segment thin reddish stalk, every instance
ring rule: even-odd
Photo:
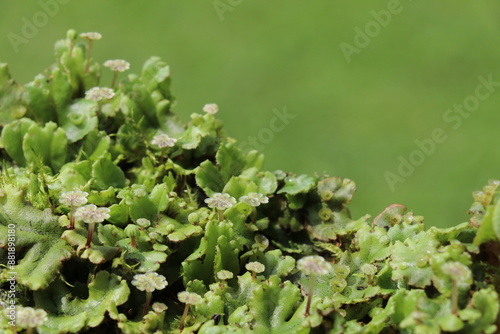
[[[91,223],[89,224],[87,240],[85,248],[89,248],[91,244],[93,234],[95,226],[95,223]]]
[[[183,314],[181,318],[180,323],[179,329],[182,333],[182,331],[184,328],[185,324],[185,320],[188,314],[189,310],[189,304],[185,304],[185,306]]]
[[[311,307],[313,294],[315,282],[315,275],[311,275],[310,277],[308,293],[308,297],[306,306],[305,315],[308,316],[310,315],[310,309]]]

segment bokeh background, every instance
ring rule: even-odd
[[[266,155],[266,167],[271,170],[280,169],[297,173],[337,175],[354,179],[359,189],[350,207],[354,217],[368,213],[374,216],[391,203],[400,203],[426,218],[426,225],[450,226],[467,220],[472,191],[481,188],[490,178],[500,178],[500,155],[497,149],[500,139],[500,86],[494,86],[488,98],[484,98],[456,130],[442,118],[446,110],[474,95],[480,76],[500,82],[500,3],[496,0],[459,2],[448,0],[436,1],[386,0],[380,1],[216,0],[150,0],[146,1],[102,0],[72,1],[68,0],[15,1],[0,0],[0,60],[10,64],[11,73],[23,84],[53,61],[52,45],[71,27],[79,32],[98,31],[105,37],[95,45],[94,58],[99,61],[121,58],[132,62],[132,71],[139,71],[143,62],[152,55],[158,55],[171,65],[174,93],[177,99],[176,112],[185,120],[206,103],[215,102],[221,107],[218,116],[224,121],[228,134],[244,143],[251,136],[265,138],[257,143]],[[429,138],[436,128],[442,128],[447,139],[436,147],[411,174],[390,187],[386,178],[386,172],[398,173],[400,156],[407,159],[417,148],[415,141]],[[284,111],[296,116],[280,131],[269,134],[268,130],[277,110]],[[397,10],[381,26],[373,14],[390,8]],[[340,45],[358,47],[347,59]],[[26,21],[35,24],[36,32],[26,34]],[[21,44],[12,46],[14,35],[24,38]],[[367,41],[357,34],[370,28]]]

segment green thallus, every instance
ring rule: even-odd
[[[291,236],[293,236],[297,230],[294,228],[300,228],[300,231],[304,231],[304,234],[309,232],[308,227],[319,236],[332,241],[332,245],[326,245],[314,242],[314,251],[319,251],[319,248],[325,247],[324,251],[333,251],[338,252],[342,251],[346,258],[339,257],[339,261],[345,264],[337,264],[333,267],[335,273],[329,284],[334,294],[327,296],[341,302],[338,308],[335,306],[335,310],[326,317],[326,323],[329,325],[333,319],[337,332],[352,333],[356,332],[358,326],[367,326],[367,330],[376,332],[376,328],[382,331],[389,330],[393,330],[397,331],[399,328],[403,328],[409,332],[427,330],[431,327],[427,325],[434,323],[432,317],[439,319],[438,323],[443,331],[455,331],[460,329],[458,326],[453,329],[448,322],[445,328],[441,320],[447,317],[441,317],[441,313],[450,313],[455,320],[454,327],[459,323],[463,327],[460,331],[467,332],[476,332],[493,333],[497,329],[492,325],[497,317],[498,309],[498,297],[495,293],[495,290],[490,287],[491,282],[495,283],[496,281],[490,281],[490,277],[486,276],[486,280],[481,280],[486,275],[490,275],[487,271],[482,269],[487,268],[488,264],[482,261],[476,261],[488,253],[485,251],[486,247],[482,247],[485,241],[497,240],[500,236],[495,237],[494,229],[498,235],[498,220],[491,217],[491,213],[497,211],[500,206],[498,203],[498,181],[493,181],[481,191],[474,193],[474,208],[470,210],[474,213],[473,221],[471,218],[471,226],[463,227],[458,226],[449,231],[437,230],[439,229],[424,230],[420,220],[409,214],[404,214],[405,208],[400,205],[392,205],[389,210],[385,211],[374,220],[372,226],[384,228],[386,232],[391,229],[391,239],[387,234],[382,231],[382,234],[378,233],[376,228],[369,231],[362,229],[370,225],[367,219],[361,219],[357,221],[352,221],[349,225],[358,225],[352,228],[337,227],[342,224],[342,219],[337,219],[337,215],[341,218],[351,218],[341,214],[345,203],[348,204],[350,200],[352,187],[350,188],[341,184],[341,178],[336,179],[332,178],[333,181],[326,182],[326,180],[317,182],[314,180],[306,182],[309,184],[300,185],[300,182],[294,185],[300,188],[299,193],[309,198],[301,210],[304,214],[303,224],[293,225],[287,221],[288,217],[293,218],[293,214],[297,212],[295,209],[290,211],[286,205],[292,202],[288,200],[294,197],[289,195],[288,191],[277,189],[271,190],[265,194],[272,196],[276,196],[276,204],[282,202],[283,206],[279,209],[284,216],[282,221],[275,221],[276,232],[282,228]],[[354,294],[348,292],[341,294],[347,286],[346,280],[350,273],[350,267],[344,263],[351,265],[353,263],[344,259],[351,257],[355,260],[357,255],[360,255],[359,259],[364,258],[360,254],[364,252],[374,244],[372,240],[377,240],[374,242],[388,247],[397,247],[399,251],[393,251],[393,248],[389,248],[390,252],[389,255],[381,255],[379,251],[376,256],[382,259],[371,259],[366,258],[366,263],[363,261],[354,263],[359,264],[358,268],[362,275],[354,272],[349,281],[350,288],[354,290],[356,286],[364,289],[366,285],[363,278],[363,285],[356,283],[353,278],[366,276],[366,282],[370,286],[378,287],[379,279],[373,280],[379,269],[382,276],[382,272],[385,277],[379,276],[385,280],[392,278],[395,284],[399,287],[395,293],[386,291],[383,298],[379,298],[375,297],[363,302],[364,304],[357,302],[353,302],[352,298]],[[474,263],[471,265],[466,261],[456,255],[446,257],[440,248],[434,251],[429,250],[425,252],[429,253],[424,255],[424,251],[413,252],[412,248],[402,239],[394,242],[393,237],[398,230],[404,235],[412,236],[408,240],[412,241],[415,230],[415,228],[419,228],[420,233],[424,234],[428,237],[436,242],[436,237],[440,241],[445,240],[441,246],[448,247],[449,239],[455,239],[457,235],[461,236],[461,240],[467,239],[470,241],[467,250],[461,250],[462,253],[468,253],[471,249],[474,254],[474,247],[481,246],[481,256],[473,256]],[[153,223],[144,218],[140,218],[135,221],[135,225],[131,222],[144,213],[140,210],[138,214],[134,215],[127,218],[127,224],[136,227],[124,227],[125,233],[130,239],[130,243],[137,245],[137,230],[142,231],[148,229],[141,235],[146,239],[141,239],[145,246],[151,241],[146,238],[146,232],[152,238],[151,242],[154,246],[158,246],[158,243],[163,243],[167,232],[161,230],[163,220],[162,220],[165,210],[152,211],[151,216],[157,215]],[[270,261],[266,261],[266,265],[273,266],[275,262],[281,267],[280,259],[285,259],[279,255],[273,254],[278,249],[283,247],[277,241],[273,233],[266,233],[271,230],[266,231],[262,227],[258,232],[262,234],[254,234],[253,236],[249,233],[247,240],[250,245],[253,238],[255,242],[252,246],[252,251],[257,251],[262,252],[265,257],[270,256]],[[305,283],[304,291],[308,287],[306,297],[307,302],[306,311],[306,315],[310,315],[311,309],[312,294],[316,288],[316,294],[328,287],[328,280],[316,280],[316,276],[324,274],[325,272],[317,262],[315,266],[312,260],[310,265],[305,265],[302,263],[297,263],[297,267],[303,271],[303,275],[309,275],[309,281]],[[297,297],[292,299],[293,293],[290,293],[290,305],[299,305],[300,301],[304,299],[300,294],[300,289],[295,285],[300,284],[295,279],[300,275],[293,275],[292,271],[295,264],[290,264],[290,271],[288,276],[280,276],[281,283],[276,285],[276,289],[267,283],[276,279],[275,282],[280,282],[276,277],[276,273],[273,273],[274,270],[269,270],[269,275],[265,275],[267,279],[260,282],[253,281],[253,285],[258,284],[262,284],[271,291],[279,292],[283,288],[287,288],[288,283],[296,289]],[[262,184],[259,175],[252,175],[253,179],[247,178],[247,171],[237,176],[252,185],[247,188],[234,192],[240,194],[246,194],[239,198],[240,202],[245,202],[252,206],[254,211],[254,221],[255,219],[256,207],[264,203],[259,200],[259,198],[267,204],[268,198],[261,194],[255,193],[247,193],[249,188],[256,189],[255,186]],[[425,310],[421,309],[413,310],[405,310],[408,303],[405,300],[406,296],[410,300],[417,298],[425,301],[428,299],[424,294],[428,292],[426,288],[434,286],[438,289],[441,296],[435,298],[429,299],[429,303],[435,304],[442,303],[438,316],[435,315],[434,310]],[[206,311],[205,306],[199,307],[191,308],[193,320],[186,320],[187,314],[189,310],[189,306],[195,304],[202,299],[200,296],[195,297],[190,301],[189,297],[179,295],[179,299],[185,303],[188,310],[184,312],[185,314],[181,320],[182,328],[186,322],[193,322],[193,329],[200,325],[196,322],[202,321],[206,323],[209,318]],[[250,296],[246,299],[237,298],[243,301],[241,306],[248,306],[248,314],[264,311],[273,311],[268,306],[275,302],[278,306],[274,312],[278,314],[283,304],[280,304],[281,298],[274,300],[271,293],[261,300],[255,297],[255,303],[248,303]],[[70,217],[70,227],[72,219],[74,227],[75,215],[78,207],[87,204],[87,200],[88,194],[84,192],[78,196],[78,191],[74,191],[74,198],[71,192],[61,194],[59,200],[61,204],[71,209]],[[217,237],[224,236],[238,247],[238,238],[233,238],[232,231],[225,232],[222,228],[226,228],[233,223],[234,215],[227,215],[227,219],[230,224],[221,224],[221,229],[215,233],[203,235],[195,229],[191,231],[188,229],[186,233],[186,238],[190,237],[189,233],[193,233],[192,236],[206,238],[218,247],[224,243],[217,244]],[[190,226],[183,220],[182,227],[175,227],[172,223],[172,229],[169,233],[174,231],[178,228],[179,231],[185,228],[198,227],[203,227],[205,223],[213,217],[209,209],[203,207],[202,203],[196,203],[203,210],[203,214],[197,210],[189,215],[194,217],[189,219]],[[142,325],[143,332],[149,332],[144,329],[149,324],[148,321],[156,316],[159,321],[158,328],[152,329],[151,332],[158,333],[164,332],[164,326],[168,326],[168,320],[164,323],[164,313],[161,317],[158,315],[166,310],[166,305],[162,303],[154,303],[151,308],[156,314],[150,313],[147,318],[143,320]],[[39,324],[27,319],[34,319],[38,318],[43,320],[44,314],[43,310],[38,310],[42,312],[36,312],[38,316],[29,316],[34,313],[28,309],[31,308],[26,308],[25,314],[18,314],[19,319],[18,325],[28,329],[27,332],[32,332]],[[100,107],[100,102],[114,97],[115,92],[109,88],[104,88],[94,87],[96,88],[87,92],[87,98],[96,102]],[[283,325],[287,326],[287,330],[290,329],[290,332],[294,332],[291,326],[293,322],[297,324],[295,328],[299,331],[304,330],[309,330],[304,328],[303,313],[293,311],[293,316],[283,314],[283,319],[287,319]],[[96,198],[101,203],[109,203],[109,205],[117,205],[116,208],[120,209],[121,204],[114,200],[104,200],[109,192],[105,190],[99,191],[93,187],[92,189],[92,198]],[[134,188],[132,184],[130,187],[133,198],[143,198],[146,203],[147,199],[152,198],[151,194],[151,190],[146,187]],[[215,279],[219,281],[221,289],[232,289],[224,281],[233,278],[233,273],[229,271],[223,270],[215,274]],[[76,64],[74,73],[67,63],[68,67],[66,74],[71,75],[75,74],[80,75],[81,69],[86,64],[87,70],[91,60],[91,52],[87,52],[87,62],[83,59]],[[110,133],[108,140],[109,151],[114,152],[120,151],[124,147],[123,140],[120,144],[114,133]],[[203,111],[208,114],[203,117],[203,121],[207,123],[214,120],[210,115],[214,115],[218,110],[217,104],[208,104],[203,107]],[[200,275],[206,273],[200,270],[189,272],[189,270],[182,271],[189,268],[187,265],[186,268],[181,268],[178,272],[185,275],[188,283],[198,279]],[[252,272],[252,278],[256,281],[257,273],[262,272],[265,268],[263,264],[256,262],[247,263],[247,269]],[[179,208],[186,209],[186,203],[182,197],[179,197],[173,192],[167,195],[169,203],[177,204]],[[223,161],[235,155],[233,151],[231,156],[226,155],[219,161],[215,155],[206,156],[212,162],[217,161],[216,168],[221,169],[226,167]],[[319,316],[326,315],[329,311],[328,307],[333,307],[334,304],[329,305],[326,298],[318,307],[318,312],[315,316]],[[129,266],[124,269],[113,266],[113,271],[122,277],[122,283],[126,284],[125,280],[129,277]],[[129,326],[140,325],[132,319],[128,320],[125,314],[120,314],[120,325]],[[223,157],[223,145],[228,144],[215,132],[215,137],[209,137],[219,144],[218,138],[220,139],[219,154]],[[370,313],[370,317],[364,316],[363,312],[359,312],[360,309],[367,309],[372,306],[378,308],[386,306],[384,310],[380,309],[376,312]],[[284,172],[278,171],[273,174],[274,181],[278,180],[278,188],[287,175]],[[119,89],[120,98],[123,97],[129,98],[135,101],[134,96],[126,91],[127,85],[125,85]],[[50,323],[46,323],[38,330],[49,328],[59,321],[55,316],[50,316]],[[144,128],[152,131],[148,133],[148,138],[154,134],[160,133],[163,131],[170,131],[170,129],[160,128],[150,128]],[[230,200],[230,205],[221,209],[208,205],[210,207],[218,210],[220,220],[224,212],[237,202]],[[77,91],[71,92],[73,99],[77,105],[81,94],[82,87],[80,85]],[[398,323],[390,323],[395,319],[399,317],[393,315],[395,309],[399,315],[406,313],[410,315],[405,319],[400,319]],[[67,34],[71,42],[71,47],[66,43],[69,48],[69,55],[78,55],[78,52],[72,52],[73,46],[74,34]],[[234,255],[235,263],[239,259],[242,265],[249,259],[240,252],[238,259],[238,254]],[[194,189],[203,197],[203,192],[208,195],[213,195],[213,189],[208,190],[200,186],[200,189]],[[148,292],[146,292],[146,300],[144,314],[148,311],[152,296],[152,291],[150,290],[148,303]],[[176,283],[172,290],[161,295],[167,297],[179,291]],[[28,124],[30,118],[26,118],[14,121],[22,126]],[[2,144],[9,143],[7,130],[2,135]],[[475,227],[479,227],[483,233],[478,233],[472,245],[470,240],[477,230]],[[31,225],[31,221],[23,222],[24,218],[17,219],[22,227]],[[118,169],[123,169],[123,166],[116,166],[117,161],[124,161],[116,158],[116,155],[112,155],[113,163]],[[385,315],[385,322],[390,328],[381,329],[382,319],[380,315]],[[113,211],[113,221],[119,220],[120,210]],[[318,263],[325,262],[328,269],[328,273],[327,277],[331,278],[330,273],[333,274],[327,262],[321,258]],[[280,323],[276,323],[268,330],[279,332]],[[37,135],[31,129],[27,135],[21,134],[25,139]],[[320,229],[324,227],[327,233],[330,227],[334,227],[332,234],[323,235],[324,231]],[[203,298],[209,305],[212,297],[212,296],[208,293]],[[422,277],[431,272],[431,268],[433,272],[432,280],[429,275],[427,283]],[[213,280],[214,273],[206,271],[207,280]],[[109,225],[117,232],[124,226],[122,225]],[[319,222],[318,226],[312,226],[308,225],[309,217],[310,220]],[[176,183],[172,180],[165,189],[178,189],[172,186]],[[0,197],[10,196],[5,190],[0,189]],[[313,325],[313,317],[309,318],[307,322],[312,328],[320,325]],[[87,76],[98,75],[99,69],[97,66],[91,70],[96,69],[95,73],[88,73]],[[59,235],[54,232],[50,240],[58,241]],[[226,250],[221,252],[222,259],[231,252]],[[403,255],[407,252],[406,258],[396,258],[394,254]],[[26,273],[20,276],[25,282],[29,280]],[[264,323],[260,323],[257,319],[255,323],[259,325],[267,325],[267,319],[264,319]],[[82,158],[85,159],[85,154],[80,154],[76,160],[80,162]],[[201,180],[206,182],[206,176],[200,174],[195,176],[205,180]],[[199,256],[207,256],[209,250],[203,250],[204,254],[200,252]],[[59,169],[58,164],[51,167],[55,173]],[[103,323],[100,328],[109,328],[110,324]],[[129,183],[117,188],[129,189]],[[57,259],[50,264],[62,263],[61,259]],[[43,261],[37,259],[30,262],[34,264]],[[165,269],[170,270],[172,263],[168,263]],[[49,290],[39,289],[41,293],[51,292]],[[66,145],[68,152],[74,149],[70,146]],[[291,257],[299,257],[298,253],[292,253]],[[442,262],[439,266],[435,266],[439,258]],[[27,262],[31,260],[26,256],[22,261]],[[138,84],[145,84],[144,80],[139,79]],[[478,273],[475,272],[473,277],[471,269],[478,270]],[[240,284],[240,281],[235,279],[234,282],[235,285]],[[50,281],[47,281],[45,286],[49,285],[49,289],[51,289]],[[3,68],[0,63],[0,75],[1,77]],[[135,173],[128,174],[129,170],[123,170],[128,176]],[[65,311],[56,315],[68,315]],[[136,137],[141,137],[142,133],[136,133]],[[179,240],[179,245],[183,246],[188,243],[182,243]],[[98,130],[100,125],[96,125],[93,129]],[[269,240],[263,236],[264,233],[271,239]],[[221,183],[219,190],[225,189]],[[273,214],[270,209],[264,212]],[[162,276],[155,273],[150,273],[154,276]],[[88,328],[82,328],[81,331],[88,331]],[[266,251],[270,244],[272,249],[268,251]],[[33,272],[31,269],[28,271],[30,276]],[[179,146],[179,153],[184,149]],[[96,302],[89,298],[89,303]],[[226,319],[231,317],[231,314],[227,314]],[[44,304],[38,304],[35,300],[35,305],[39,306]],[[79,141],[73,145],[81,145]],[[183,263],[191,262],[193,260],[187,260]],[[122,296],[124,304],[126,296]],[[327,310],[322,314],[319,310]],[[364,323],[366,319],[371,321],[368,323]],[[15,105],[11,108],[21,108]],[[15,167],[21,170],[25,167]],[[163,188],[158,188],[160,194]],[[121,238],[124,234],[120,232],[119,234]],[[45,238],[45,235],[40,235],[40,238]],[[470,289],[472,284],[474,284],[474,289]],[[108,316],[105,321],[111,321]],[[135,332],[139,332],[140,330],[134,328]],[[290,175],[292,182],[295,178]],[[317,237],[313,233],[310,237]],[[129,299],[129,306],[133,301]],[[355,318],[359,315],[364,318]],[[136,315],[142,310],[138,309]],[[52,119],[57,121],[57,116]],[[46,209],[43,214],[45,215],[46,211],[51,209]],[[474,277],[479,278],[479,281],[474,279]],[[378,305],[376,300],[381,300]],[[84,103],[84,105],[90,105],[90,103]],[[81,139],[87,140],[90,137],[84,138]],[[76,152],[80,146],[76,146]],[[57,159],[57,155],[54,155],[54,159]],[[176,164],[176,158],[172,158]],[[64,187],[54,188],[58,190]],[[224,194],[229,197],[232,198],[229,194]],[[63,261],[67,263],[73,260]],[[119,270],[125,270],[121,274]],[[133,281],[137,281],[135,278],[139,275],[135,276]],[[96,286],[92,289],[96,292]],[[32,163],[23,162],[27,165]],[[92,187],[94,184],[87,183]],[[104,232],[114,231],[111,229]],[[146,270],[157,270],[155,269],[143,269]],[[100,209],[94,205],[96,210]],[[93,41],[88,38],[91,44]],[[189,129],[196,129],[195,126]],[[3,210],[3,203],[0,209]],[[189,208],[187,211],[186,214],[190,212]],[[321,220],[318,221],[318,214]],[[461,306],[466,306],[462,309],[460,309]],[[116,122],[121,122],[117,118]],[[14,141],[10,137],[10,142]],[[10,148],[14,145],[10,143]],[[117,146],[120,150],[115,150]],[[180,186],[179,181],[176,186]],[[79,186],[84,187],[84,183]],[[162,192],[162,197],[166,194]],[[32,198],[36,197],[32,193]],[[193,199],[193,204],[197,201]],[[45,209],[49,206],[45,204]],[[24,208],[19,209],[24,212]],[[291,213],[289,217],[285,215]],[[345,241],[350,241],[351,245]],[[306,260],[307,256],[301,260]],[[58,277],[54,274],[50,276]],[[67,296],[63,298],[67,301]],[[159,93],[156,91],[151,94]],[[308,241],[313,239],[306,238]],[[494,274],[491,278],[495,279]],[[166,183],[160,186],[166,186]],[[334,217],[336,222],[332,221]],[[89,225],[89,234],[91,229]],[[101,273],[106,271],[102,269]],[[429,289],[431,292],[435,289]],[[109,65],[112,63],[105,62]],[[127,154],[124,150],[122,153]],[[334,248],[329,246],[335,245]],[[116,144],[112,143],[116,140]],[[16,159],[12,159],[13,163]],[[94,162],[90,160],[86,162]],[[137,168],[140,172],[141,168]],[[362,224],[362,228],[358,227]],[[144,288],[144,292],[148,288]],[[489,319],[483,321],[484,318]],[[118,74],[114,73],[115,77]],[[181,136],[180,131],[178,136]],[[128,150],[134,153],[133,150]],[[49,203],[52,201],[49,198]],[[78,203],[79,199],[82,202]],[[50,212],[47,216],[50,217]],[[241,223],[242,227],[245,224]],[[411,264],[407,265],[408,261]],[[388,272],[387,268],[391,269]],[[249,274],[246,274],[249,279]],[[217,322],[214,323],[217,327]],[[129,332],[134,331],[129,329]],[[166,99],[168,97],[164,94]],[[216,328],[222,330],[226,329]],[[30,268],[35,266],[31,265]],[[90,35],[86,37],[92,37]],[[189,163],[191,161],[185,161]],[[176,168],[182,168],[178,166]],[[92,239],[90,234],[90,240]],[[483,246],[489,246],[487,244]],[[370,250],[376,250],[372,248]],[[391,278],[391,272],[393,273]],[[156,286],[152,290],[156,289]],[[114,242],[113,238],[111,241]],[[420,254],[417,256],[413,255]],[[155,329],[158,331],[154,332]],[[57,72],[52,73],[57,74]],[[116,198],[121,199],[121,197]],[[316,230],[314,229],[320,227]],[[288,298],[288,293],[286,297]],[[326,309],[322,307],[327,307]],[[317,313],[313,311],[312,313]]]

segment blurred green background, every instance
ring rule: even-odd
[[[215,102],[221,107],[218,116],[225,122],[227,133],[240,141],[247,141],[249,136],[261,137],[257,144],[265,152],[267,169],[281,169],[298,173],[323,173],[351,178],[357,183],[358,191],[351,205],[353,216],[358,217],[366,213],[376,215],[391,203],[400,203],[426,218],[426,225],[449,226],[468,220],[467,211],[472,200],[471,192],[482,187],[491,178],[499,178],[500,155],[496,149],[500,138],[500,87],[494,85],[488,97],[483,99],[456,129],[442,118],[446,110],[471,99],[480,83],[479,76],[500,81],[500,2],[491,0],[469,2],[392,0],[363,2],[335,1],[190,0],[108,1],[72,1],[68,0],[20,1],[0,0],[0,61],[9,62],[13,76],[23,84],[53,61],[52,46],[71,27],[79,32],[98,31],[105,37],[95,45],[94,58],[99,61],[121,58],[132,62],[132,71],[139,71],[144,61],[152,55],[158,55],[171,65],[174,93],[177,98],[176,112],[185,120],[206,103]],[[428,139],[435,128],[442,128],[447,140],[437,144],[433,153],[425,156],[412,173],[390,186],[386,178],[387,171],[397,174],[401,155],[405,160],[418,148],[414,141]],[[281,131],[269,132],[276,110],[284,110],[295,116]],[[358,48],[348,61],[341,48],[342,42]],[[26,22],[35,24],[36,31],[26,32]],[[23,37],[23,43],[13,46],[13,36]],[[391,18],[378,13],[393,9]],[[358,36],[366,28],[371,37]],[[385,19],[382,25],[375,20],[377,15]]]

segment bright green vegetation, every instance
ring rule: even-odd
[[[222,123],[215,117],[217,105],[207,105],[184,125],[171,110],[175,100],[170,91],[170,68],[157,57],[147,60],[140,74],[120,73],[114,90],[100,80],[101,67],[88,53],[89,42],[70,30],[66,38],[55,44],[56,63],[23,87],[12,80],[6,64],[0,64],[1,183],[0,188],[0,259],[8,264],[10,242],[15,243],[16,266],[2,269],[2,289],[9,290],[11,272],[17,272],[16,299],[21,328],[42,333],[250,333],[441,333],[496,333],[499,313],[499,285],[500,206],[497,189],[500,183],[492,180],[482,191],[474,193],[471,221],[446,229],[424,228],[423,219],[396,203],[374,218],[366,216],[352,218],[348,208],[356,190],[355,182],[346,178],[313,176],[263,170],[263,153],[242,150],[222,130]],[[7,333],[14,333],[5,309],[0,318],[0,328]],[[10,302],[4,293],[2,303]]]

